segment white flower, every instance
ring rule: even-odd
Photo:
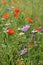
[[[14,6],[10,7],[13,9],[14,9]]]
[[[25,34],[22,32],[19,33],[20,36]]]
[[[18,28],[18,30],[21,30],[21,28]]]
[[[36,30],[32,30],[32,33],[37,33],[39,31]]]

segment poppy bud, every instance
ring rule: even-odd
[[[9,35],[11,35],[15,33],[15,30],[9,29],[8,32]]]

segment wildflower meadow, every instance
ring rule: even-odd
[[[43,65],[43,0],[0,0],[0,65]]]

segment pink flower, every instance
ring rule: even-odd
[[[24,28],[21,28],[22,31],[26,31],[31,27],[28,25],[24,26],[22,27]]]
[[[25,48],[19,52],[21,54],[19,55],[23,55],[27,52],[27,48]]]

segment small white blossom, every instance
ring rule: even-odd
[[[18,28],[18,30],[21,30],[21,28]]]
[[[24,33],[22,32],[20,32],[19,35],[24,35]]]
[[[38,31],[37,30],[33,30],[32,33],[37,33]]]
[[[10,7],[13,9],[14,9],[14,6]]]

